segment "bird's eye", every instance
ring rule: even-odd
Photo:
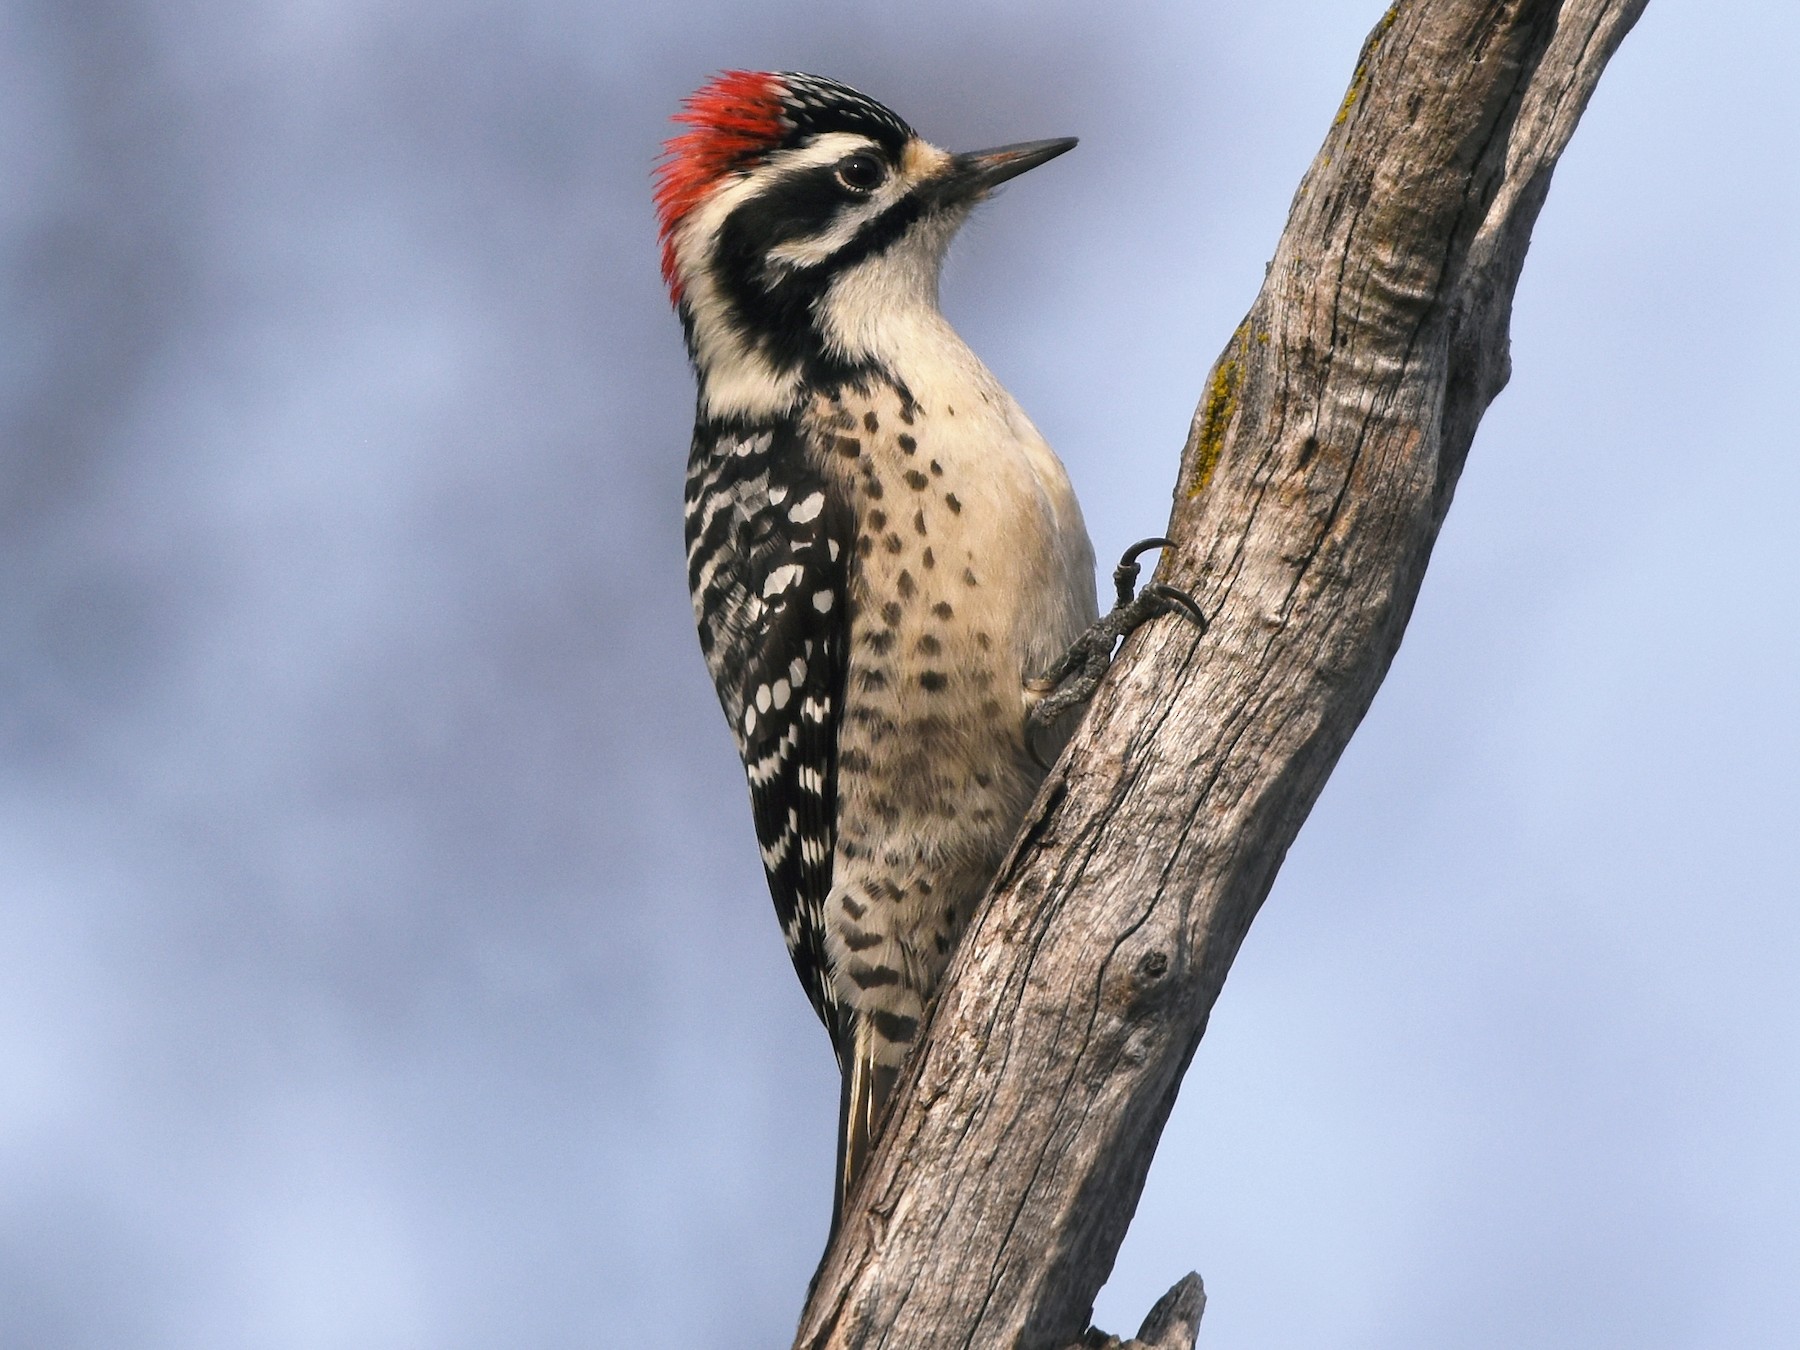
[[[858,152],[846,157],[836,166],[836,175],[840,183],[850,190],[860,193],[870,192],[880,185],[885,176],[885,167],[875,155],[865,152]]]

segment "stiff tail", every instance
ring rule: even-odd
[[[878,1134],[889,1099],[898,1077],[898,1068],[876,1063],[873,1053],[875,1038],[867,1022],[858,1020],[843,1064],[836,1183],[831,1233],[835,1237],[856,1184],[860,1178]]]

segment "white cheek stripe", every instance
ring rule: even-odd
[[[767,256],[770,264],[793,270],[823,264],[834,254],[849,244],[866,224],[873,220],[882,208],[882,203],[871,201],[858,211],[839,217],[831,228],[821,234],[795,240],[772,249]]]
[[[794,269],[823,264],[834,254],[851,243],[863,228],[900,202],[913,184],[903,173],[890,179],[858,209],[840,215],[829,229],[818,235],[788,242],[769,252],[770,263]]]

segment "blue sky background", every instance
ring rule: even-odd
[[[677,521],[692,390],[658,277],[647,173],[678,99],[719,66],[813,69],[854,82],[952,148],[1079,133],[1082,148],[1013,187],[971,226],[946,279],[946,308],[1065,455],[1103,556],[1163,524],[1178,450],[1207,366],[1253,297],[1300,175],[1325,132],[1379,3],[684,5],[646,14],[568,3],[13,0],[0,17],[0,1344],[36,1350],[400,1350],[785,1344],[825,1231],[835,1092],[829,1050],[780,952],[736,763],[692,638]],[[1483,424],[1404,648],[1244,947],[1189,1076],[1098,1320],[1126,1331],[1175,1276],[1198,1267],[1210,1290],[1205,1347],[1746,1347],[1790,1345],[1800,1317],[1800,938],[1795,431],[1800,10],[1655,1],[1609,72],[1559,172],[1518,293],[1513,382]]]

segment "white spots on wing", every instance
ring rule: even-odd
[[[744,734],[747,736],[753,733],[756,725],[757,717],[757,710],[754,705],[747,705],[744,710],[742,721]]]
[[[824,792],[824,777],[817,768],[810,766],[802,766],[797,772],[796,778],[800,788],[816,796],[822,796]]]
[[[814,607],[822,614],[831,612],[835,598],[833,591],[826,589],[814,593],[812,598]]]
[[[709,490],[698,506],[698,517],[693,529],[694,541],[690,549],[690,563],[696,549],[702,545],[715,519],[721,512],[732,509],[743,510],[745,501],[767,481],[761,475],[727,487]]]
[[[772,433],[765,432],[741,440],[733,448],[733,455],[737,457],[747,457],[768,451],[772,442]]]
[[[794,505],[788,512],[789,518],[794,524],[806,524],[817,518],[823,508],[825,501],[824,492],[816,491]],[[834,540],[832,558],[836,557],[836,546]]]
[[[704,597],[709,590],[723,560],[722,554],[715,552],[703,565],[697,577],[694,592],[695,597]]]
[[[840,555],[840,543],[835,539],[830,539],[828,543],[829,556],[832,561],[836,561]]]
[[[760,760],[746,760],[746,772],[753,789],[760,790],[777,777],[798,747],[800,729],[798,723],[790,720],[781,735]],[[778,681],[773,684],[760,686],[750,706],[746,708],[745,722],[747,730],[760,723],[767,725],[763,717],[771,708],[781,709],[791,700],[792,694],[785,681]]]
[[[778,834],[760,844],[760,852],[766,869],[772,872],[777,869],[787,855],[790,845],[798,836],[798,821],[796,809],[790,808],[785,823]]]
[[[830,712],[830,705],[829,700],[808,697],[803,703],[801,709],[801,714],[805,719],[817,723],[822,723]]]
[[[789,678],[794,686],[798,687],[803,684],[808,669],[806,660],[800,657],[795,657],[789,664]],[[807,652],[811,651],[810,641],[807,645]]]
[[[773,569],[765,581],[762,590],[763,597],[772,597],[788,588],[800,580],[803,575],[803,568],[797,564],[787,564]]]
[[[785,744],[780,744],[766,757],[749,765],[747,769],[747,776],[753,787],[761,787],[769,782],[780,770],[787,754],[787,748]]]
[[[769,488],[767,495],[768,502],[772,505],[779,505],[786,499],[788,492],[787,486],[781,485],[774,485]]]

